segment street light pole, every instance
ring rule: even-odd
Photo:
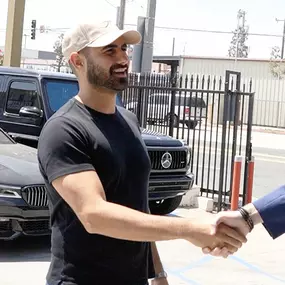
[[[285,58],[284,57],[284,51],[285,35],[285,19],[281,20],[276,18],[277,23],[282,22],[283,22],[283,31],[282,42],[281,55],[281,59]]]

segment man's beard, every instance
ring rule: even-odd
[[[102,67],[90,61],[89,60],[87,67],[87,78],[89,83],[96,88],[101,87],[116,91],[121,91],[127,88],[128,86],[128,76],[124,77],[125,78],[116,77],[113,71],[119,68],[125,68],[128,66],[123,66],[118,64],[111,66],[109,72],[107,71]]]

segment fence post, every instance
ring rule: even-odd
[[[220,168],[219,180],[218,199],[218,203],[217,207],[219,212],[222,209],[223,197],[225,193],[223,192],[224,180],[225,157],[226,142],[227,128],[227,117],[229,113],[229,90],[230,72],[226,70],[225,86],[222,111],[223,117],[222,134],[221,143],[221,147]]]
[[[240,190],[241,172],[242,160],[242,156],[235,156],[234,167],[233,173],[233,177],[231,201],[231,210],[236,210],[238,209],[239,195]]]
[[[248,169],[248,180],[247,184],[246,199],[246,204],[251,203],[252,201],[253,184],[254,172],[254,158],[252,155],[250,162],[249,160]]]
[[[170,113],[169,128],[169,136],[173,136],[174,130],[174,122],[175,108],[176,92],[178,91],[172,90],[171,93]],[[171,66],[171,86],[172,88],[176,88],[177,86],[177,66]]]
[[[243,200],[242,204],[244,205],[246,204],[248,184],[248,171],[249,171],[248,167],[252,157],[252,145],[251,141],[252,129],[253,111],[254,101],[254,93],[251,93],[249,96],[248,115],[247,129],[246,146],[246,158],[244,170],[244,176],[243,195]]]

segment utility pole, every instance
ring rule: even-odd
[[[284,59],[284,50],[285,34],[285,19],[281,20],[276,18],[276,22],[279,23],[279,22],[283,22],[283,31],[282,42],[281,55],[281,59]]]
[[[142,68],[141,72],[144,73],[148,73],[152,71],[153,51],[153,47],[154,33],[155,25],[156,5],[156,0],[148,0],[147,13],[147,15],[145,21],[145,27],[143,45],[142,63],[141,68]]]
[[[126,4],[126,0],[121,0],[120,7],[117,8],[117,26],[120,28],[118,29],[122,29],[124,28],[125,16]]]
[[[156,4],[156,0],[148,0],[147,15],[146,17],[138,17],[138,24],[137,28],[139,32],[140,32],[142,36],[142,40],[140,44],[134,46],[133,56],[132,61],[132,71],[139,73],[150,73],[152,70],[153,52],[153,48],[154,30],[155,24]]]
[[[137,30],[141,33],[142,39],[139,44],[134,46],[132,61],[132,70],[137,73],[144,74],[151,73],[152,69],[153,55],[153,50],[154,28],[155,24],[156,4],[156,0],[148,0],[147,15],[146,17],[138,17],[138,25]],[[139,108],[138,113],[139,119],[142,127],[146,127],[147,107],[147,101],[148,97],[146,93],[140,91],[139,96],[139,100],[138,104]]]
[[[4,66],[20,67],[21,63],[22,42],[23,28],[24,17],[25,7],[25,0],[9,0],[8,3],[7,24],[5,44],[4,62],[3,63]]]

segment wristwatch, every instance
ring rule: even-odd
[[[156,279],[163,278],[167,278],[168,275],[167,274],[165,271],[164,271],[160,272],[161,273],[156,274],[154,278]]]

